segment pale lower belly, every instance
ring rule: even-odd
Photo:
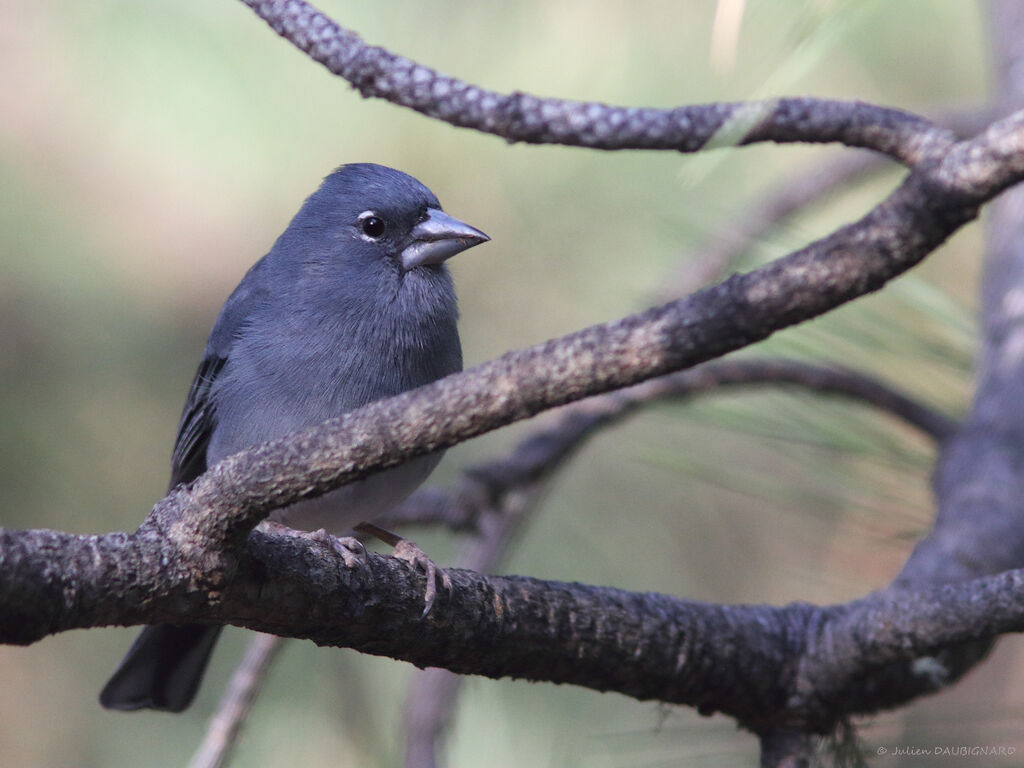
[[[322,529],[337,535],[348,533],[356,525],[362,522],[371,522],[397,505],[413,492],[430,474],[442,458],[444,452],[437,452],[413,460],[405,464],[376,474],[314,499],[300,502],[271,513],[269,518],[295,529],[311,531]]]

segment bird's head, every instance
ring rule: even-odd
[[[319,189],[308,198],[285,234],[290,249],[302,249],[305,259],[328,260],[343,259],[353,266],[385,263],[401,272],[440,265],[451,256],[491,239],[481,231],[443,212],[435,195],[424,185],[409,175],[382,165],[359,163],[342,166],[326,177]]]

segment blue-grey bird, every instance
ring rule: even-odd
[[[250,269],[220,311],[187,398],[173,451],[170,487],[194,480],[216,462],[232,454],[459,371],[462,364],[454,286],[444,261],[453,255],[490,239],[482,232],[446,214],[431,191],[410,175],[372,163],[341,166],[308,198],[269,252]],[[195,694],[221,627],[204,625],[146,626],[99,697],[103,707],[126,710],[145,708],[177,712],[187,708]],[[432,454],[280,511],[271,517],[298,529],[344,532],[389,510],[415,489],[436,466],[441,454]]]

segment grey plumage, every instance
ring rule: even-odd
[[[461,370],[462,362],[454,287],[443,260],[488,239],[483,233],[444,214],[434,194],[411,176],[379,165],[355,164],[340,167],[309,197],[267,255],[255,264],[227,300],[214,326],[184,407],[172,458],[171,487],[195,479],[211,465],[231,454]],[[179,712],[191,703],[220,628],[215,626],[146,627],[100,696],[103,706],[118,709],[153,708]],[[344,532],[360,522],[372,520],[403,499],[429,475],[441,455],[430,455],[311,500],[278,511],[272,517],[294,527]]]

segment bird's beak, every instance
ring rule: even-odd
[[[427,218],[416,225],[411,232],[411,241],[401,252],[402,267],[407,271],[419,266],[439,264],[461,251],[490,240],[488,236],[479,230],[437,209],[429,209]]]

